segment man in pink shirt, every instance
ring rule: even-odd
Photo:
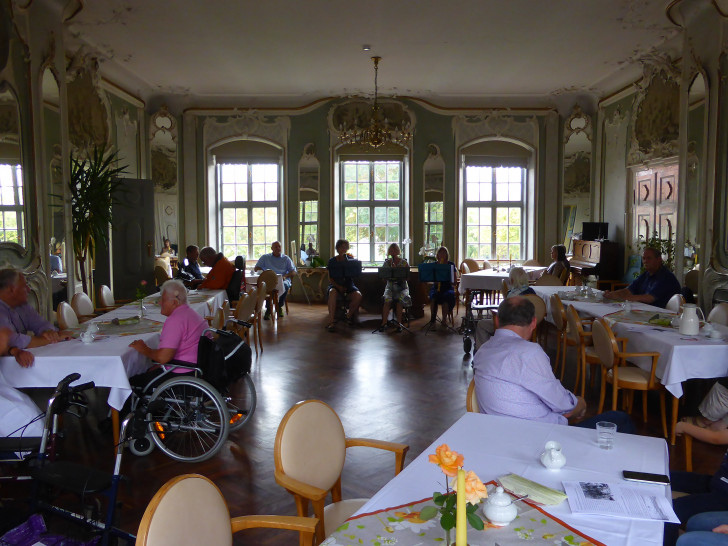
[[[199,340],[203,332],[208,326],[207,321],[187,305],[187,292],[182,282],[178,280],[169,280],[162,285],[160,302],[161,313],[167,317],[162,330],[158,349],[152,349],[142,340],[134,340],[130,346],[153,361],[163,365],[169,363],[177,365],[187,363],[196,365]],[[144,386],[155,377],[162,374],[167,367],[163,366],[158,366],[148,371],[130,378],[130,383],[135,386]],[[172,368],[172,373],[186,373],[193,370],[185,367]]]

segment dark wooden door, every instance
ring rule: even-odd
[[[109,284],[116,299],[134,298],[142,280],[147,280],[147,292],[154,286],[154,277],[153,273],[155,253],[154,242],[154,193],[152,180],[125,179],[117,195],[118,203],[114,205],[112,215],[112,225],[109,248],[101,249],[97,252],[95,283],[97,287],[101,284]]]
[[[670,165],[637,172],[635,178],[633,196],[633,205],[634,227],[636,235],[648,240],[656,232],[659,238],[674,240],[677,216],[677,191],[678,165]]]

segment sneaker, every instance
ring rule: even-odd
[[[326,327],[326,329],[330,332],[334,332],[335,330],[335,323],[331,322]]]
[[[282,308],[279,308],[278,311],[278,317],[282,318],[283,316],[284,318],[284,312]]]
[[[385,324],[381,324],[378,329],[379,332],[385,332],[387,327],[387,325]]]
[[[271,316],[271,315],[270,311],[267,310],[264,315],[264,320],[270,320]]]

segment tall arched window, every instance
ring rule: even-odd
[[[249,259],[257,259],[263,254],[268,252],[273,241],[281,240],[283,234],[282,217],[282,169],[281,152],[279,148],[257,141],[237,140],[212,149],[215,163],[216,190],[219,219],[219,232],[220,250],[227,257],[231,259],[238,255],[245,256]]]
[[[464,213],[463,238],[465,257],[499,262],[526,259],[531,245],[529,234],[529,210],[530,202],[529,165],[531,154],[529,150],[513,143],[501,141],[485,141],[464,148],[462,156],[463,172],[463,201]]]

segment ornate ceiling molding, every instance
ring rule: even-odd
[[[582,109],[579,105],[575,105],[571,115],[565,120],[563,142],[567,143],[572,134],[584,133],[589,141],[592,142],[592,126],[591,117],[583,113]]]

